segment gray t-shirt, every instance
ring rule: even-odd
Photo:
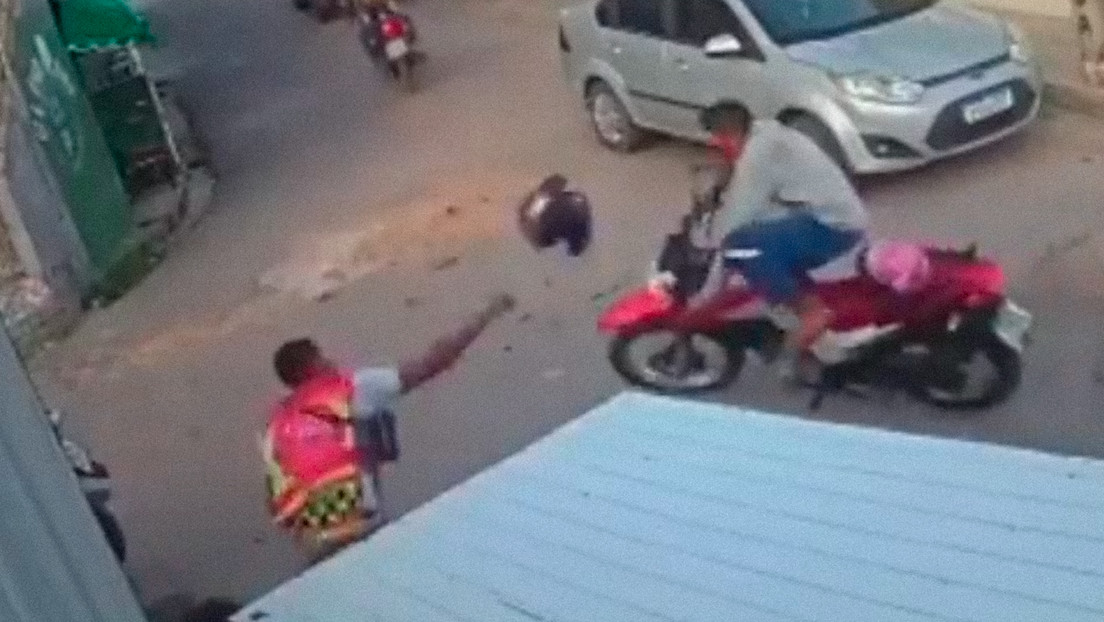
[[[353,416],[360,421],[368,420],[383,411],[389,411],[402,393],[402,384],[397,368],[375,367],[358,369],[353,375],[354,392],[353,397]],[[377,479],[376,465],[369,462],[362,465],[363,469],[363,506],[370,514],[378,511],[381,505],[379,483]],[[358,436],[363,433],[363,429],[357,425]]]
[[[399,372],[396,368],[376,367],[368,367],[357,370],[353,376],[354,389],[353,402],[353,416],[360,419],[369,418],[378,414],[382,411],[391,409],[401,393],[402,386]]]
[[[869,220],[868,213],[852,185],[838,165],[805,135],[774,120],[761,120],[754,123],[730,184],[723,197],[723,206],[718,223],[724,233],[757,221],[778,219],[790,214],[795,207],[812,215],[823,224],[842,230],[866,230]]]

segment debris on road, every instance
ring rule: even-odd
[[[440,271],[454,267],[459,264],[460,259],[456,256],[450,256],[436,261],[431,265],[432,271]]]
[[[543,379],[552,381],[561,379],[566,376],[566,371],[561,368],[553,368],[545,370],[542,374]]]
[[[269,269],[257,278],[258,291],[229,311],[192,318],[128,344],[112,343],[110,361],[83,361],[60,373],[75,385],[110,376],[122,363],[146,368],[166,362],[226,337],[244,327],[268,324],[288,309],[288,298],[309,302],[327,302],[349,285],[383,270],[423,269],[427,264],[440,271],[457,265],[468,248],[484,241],[503,237],[509,207],[533,185],[536,176],[502,174],[498,170],[491,175],[474,174],[442,180],[413,201],[393,207],[361,229],[314,236],[291,253],[291,259]],[[424,303],[414,296],[402,302],[408,309]],[[425,256],[431,250],[439,260]]]
[[[1068,236],[1061,240],[1047,244],[1042,255],[1036,262],[1031,280],[1049,296],[1067,296],[1072,295],[1078,298],[1104,299],[1104,237],[1092,231],[1086,231],[1079,234]]]
[[[613,297],[623,290],[628,285],[634,280],[635,271],[626,271],[608,287],[601,291],[594,293],[590,298],[591,302],[597,303],[605,301]]]
[[[308,240],[290,260],[272,268],[259,278],[262,289],[272,293],[314,300],[384,269],[399,269],[407,265],[428,265],[435,271],[456,266],[466,251],[481,241],[502,237],[508,207],[532,185],[535,177],[497,172],[492,175],[476,174],[441,180],[420,197],[408,203],[394,206],[361,230],[344,230],[338,233],[320,235]],[[345,277],[337,280],[325,276],[339,271]],[[435,256],[425,257],[431,251]]]
[[[25,356],[30,356],[48,343],[65,335],[75,324],[79,317],[79,309],[75,301],[69,302],[60,299],[44,280],[32,277],[23,276],[0,281],[0,319],[14,339],[17,349]]]

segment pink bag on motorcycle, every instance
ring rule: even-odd
[[[925,248],[914,243],[899,241],[881,241],[873,244],[865,254],[865,266],[867,271],[874,280],[891,288],[898,293],[903,294],[913,293],[923,288],[931,277],[931,263]]]

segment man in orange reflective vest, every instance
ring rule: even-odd
[[[375,457],[358,440],[357,425],[385,410],[401,395],[412,391],[451,367],[492,320],[514,308],[510,296],[500,295],[454,334],[438,340],[425,355],[394,368],[369,368],[344,372],[324,356],[313,340],[299,339],[282,344],[273,358],[278,378],[293,391],[275,408],[261,445],[266,463],[270,509],[277,524],[291,530],[311,560],[321,559],[370,534],[378,522],[379,507],[375,489]]]

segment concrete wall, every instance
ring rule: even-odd
[[[1010,11],[1059,17],[1069,16],[1071,12],[1071,0],[969,0],[969,3],[982,8]]]
[[[0,413],[4,414],[0,432],[0,507],[0,620],[7,622],[146,622],[127,581],[106,542],[49,427],[31,385],[7,335],[0,330]]]

